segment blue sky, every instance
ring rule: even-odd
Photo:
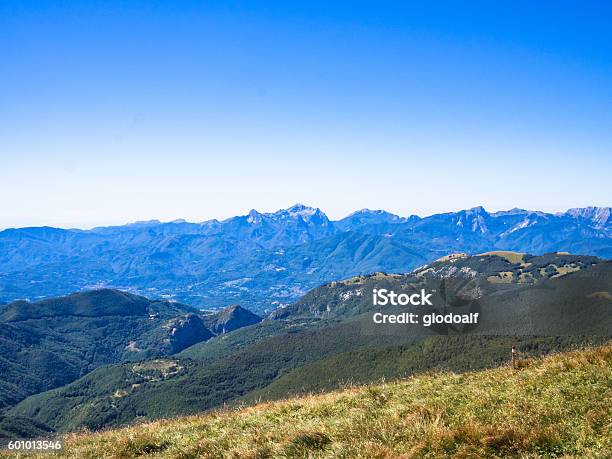
[[[491,210],[519,207],[556,211],[578,206],[612,204],[612,8],[604,2],[421,2],[267,2],[6,1],[0,7],[0,227],[35,225],[89,226],[156,218],[163,220],[181,218],[196,221],[245,213],[251,208],[269,212],[299,202],[320,207],[335,219],[359,208],[384,208],[402,215],[427,214],[481,205]]]

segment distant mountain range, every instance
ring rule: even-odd
[[[421,218],[417,216],[401,217],[382,210],[360,210],[338,221],[332,221],[319,209],[298,204],[290,208],[273,213],[262,213],[252,210],[246,215],[191,224],[182,220],[166,223],[153,221],[85,230],[44,227],[9,229],[0,232],[0,303],[20,299],[34,300],[99,287],[113,287],[154,298],[175,300],[203,308],[212,309],[237,303],[256,311],[270,310],[295,300],[312,288],[329,281],[377,271],[405,272],[452,252],[479,253],[494,250],[511,250],[536,254],[561,251],[612,259],[612,220],[610,207],[586,207],[555,214],[520,209],[491,213],[480,207]]]

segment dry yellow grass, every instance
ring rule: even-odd
[[[612,300],[612,296],[609,292],[605,291],[600,291],[602,292],[595,292],[591,294],[587,295],[587,298],[598,298],[603,299]]]
[[[505,272],[500,272],[496,275],[487,277],[487,280],[492,283],[512,283],[513,279],[513,272],[509,271],[503,271]]]
[[[331,282],[330,284],[333,288],[338,285],[360,285],[364,284],[368,280],[381,280],[390,278],[395,279],[401,278],[402,274],[377,272],[370,275],[365,276],[363,275],[359,276],[355,276],[344,280]]]
[[[506,367],[464,374],[432,373],[390,383],[360,387],[319,395],[308,396],[232,410],[221,410],[202,415],[166,420],[96,433],[69,434],[65,438],[67,449],[59,456],[69,458],[122,458],[135,457],[208,458],[324,457],[387,458],[455,457],[460,458],[495,457],[543,457],[612,458],[612,344],[598,348],[550,356],[541,360],[523,361],[519,370]]]
[[[510,262],[515,264],[519,263],[523,263],[524,259],[525,253],[522,253],[510,251],[493,251],[489,252],[485,252],[476,256],[498,256],[504,258]]]
[[[435,262],[442,262],[460,259],[469,257],[466,253],[453,253],[448,255],[447,255],[437,259]]]
[[[552,276],[553,278],[562,276],[573,272],[580,271],[581,268],[579,266],[566,265],[556,268],[558,273]]]

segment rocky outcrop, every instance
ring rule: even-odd
[[[262,318],[248,310],[238,305],[232,305],[216,313],[204,317],[204,320],[207,326],[216,334],[223,334],[246,326],[255,324],[260,322]]]
[[[172,353],[178,352],[196,343],[210,339],[214,335],[205,325],[201,317],[192,313],[179,318],[174,319],[170,322],[168,327],[169,333],[169,340],[171,347]]]

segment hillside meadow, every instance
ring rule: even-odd
[[[462,374],[433,372],[391,382],[385,382],[244,407],[217,410],[202,415],[165,420],[95,433],[83,432],[65,435],[66,448],[59,457],[72,458],[117,458],[138,457],[201,458],[248,458],[355,457],[359,458],[494,457],[549,457],[612,458],[612,343],[602,346],[521,361],[518,370],[508,366]]]

